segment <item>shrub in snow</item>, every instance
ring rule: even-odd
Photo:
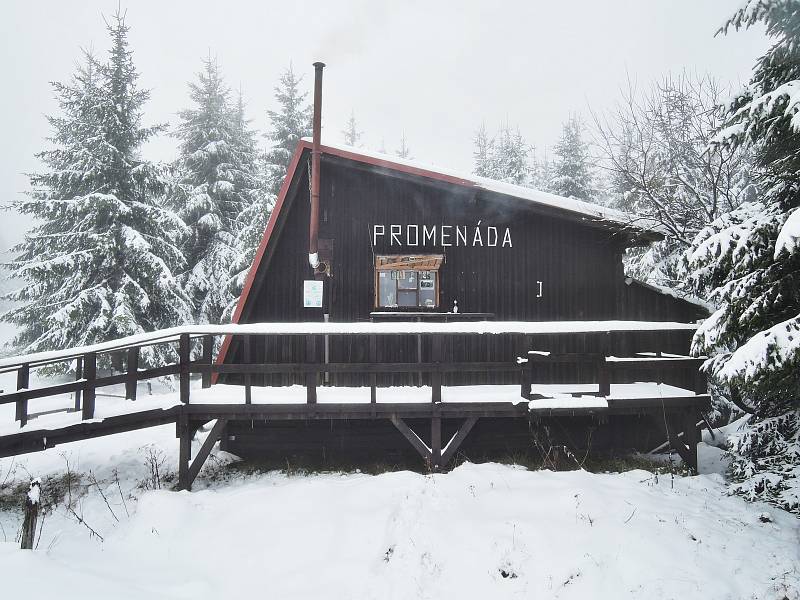
[[[775,43],[757,63],[750,86],[734,98],[728,108],[726,125],[714,141],[720,147],[733,148],[748,147],[754,154],[761,197],[717,218],[697,235],[685,259],[695,289],[712,289],[711,298],[720,308],[700,326],[693,341],[693,352],[711,355],[705,366],[711,376],[731,389],[731,398],[752,416],[732,443],[734,492],[772,502],[799,512],[797,498],[800,368],[800,248],[795,242],[800,233],[795,230],[800,200],[800,47],[796,42],[800,29],[800,1],[770,2],[750,0],[724,27],[744,28],[763,21]]]
[[[733,493],[751,500],[766,500],[789,511],[800,512],[800,411],[794,411],[780,416],[753,420],[729,438],[732,457],[730,474],[735,482],[729,487]]]

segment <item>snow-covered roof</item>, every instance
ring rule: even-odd
[[[329,154],[352,160],[447,182],[466,187],[471,187],[529,201],[538,205],[570,213],[597,222],[606,222],[616,227],[660,234],[656,223],[646,222],[641,218],[614,209],[572,198],[568,198],[526,187],[461,172],[427,163],[345,145],[325,143],[321,146],[323,155]],[[311,138],[302,138],[300,148],[310,148],[312,143]]]

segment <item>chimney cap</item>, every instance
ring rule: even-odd
[[[324,63],[320,61],[316,61],[318,62],[314,62],[313,65],[316,68],[323,68],[326,66],[325,63]]]

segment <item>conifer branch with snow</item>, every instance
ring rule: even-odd
[[[61,113],[48,119],[53,130],[52,148],[37,155],[46,169],[30,175],[31,191],[13,205],[19,212],[35,217],[38,223],[15,249],[17,255],[7,268],[25,284],[6,298],[22,304],[2,315],[2,319],[20,327],[15,343],[25,352],[59,349],[85,345],[177,325],[191,320],[191,306],[173,274],[185,264],[178,246],[187,229],[179,217],[162,206],[167,184],[164,168],[140,158],[139,147],[163,128],[141,126],[142,110],[150,92],[136,87],[138,77],[127,39],[129,28],[119,13],[107,26],[112,45],[107,62],[100,62],[88,54],[69,84],[53,83]],[[151,347],[144,350],[141,359],[144,365],[164,363],[166,350]]]

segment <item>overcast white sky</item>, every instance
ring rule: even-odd
[[[336,139],[353,109],[368,148],[394,150],[404,130],[414,158],[456,169],[471,170],[472,136],[483,120],[490,130],[505,121],[518,126],[528,141],[540,147],[553,145],[563,121],[572,112],[587,114],[587,106],[599,111],[615,102],[627,73],[641,83],[684,68],[712,74],[737,87],[748,80],[754,60],[768,45],[761,29],[714,38],[714,33],[741,1],[703,0],[658,1],[630,0],[460,2],[350,0],[345,2],[166,0],[123,2],[142,85],[153,90],[145,122],[175,122],[175,112],[187,104],[186,85],[210,50],[219,60],[230,86],[243,88],[255,126],[263,131],[267,125],[266,114],[278,76],[290,61],[311,85],[314,59],[325,61],[323,141]],[[4,84],[0,100],[0,203],[5,205],[28,186],[24,173],[38,168],[33,154],[42,149],[49,131],[44,115],[53,112],[56,105],[48,82],[68,79],[83,46],[104,53],[108,47],[102,16],[114,13],[119,0],[74,1],[38,0],[5,4],[0,25],[0,61]],[[14,214],[0,218],[0,246],[18,240],[27,223]],[[175,142],[168,137],[149,144],[146,154],[153,159],[172,159]]]

